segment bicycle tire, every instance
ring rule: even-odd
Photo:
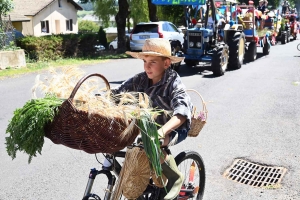
[[[298,51],[300,51],[300,44],[298,44],[297,47]]]
[[[83,199],[81,200],[101,200],[101,198],[96,194],[88,194],[87,196],[83,197]]]
[[[205,172],[205,166],[202,158],[199,153],[192,151],[187,150],[178,154],[175,158],[175,160],[178,167],[184,160],[191,159],[195,161],[198,167],[199,176],[200,176],[199,184],[199,188],[196,200],[202,200],[203,198],[205,187],[205,181],[206,177]]]

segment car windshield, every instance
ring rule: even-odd
[[[158,25],[156,24],[145,24],[141,25],[137,25],[133,32],[133,34],[135,34],[143,32],[157,33],[158,31]]]

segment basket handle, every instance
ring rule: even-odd
[[[207,115],[208,111],[207,110],[206,105],[203,98],[199,92],[193,89],[186,89],[186,91],[192,91],[196,93],[197,93],[200,98],[202,102],[203,107],[202,108],[202,109],[205,114],[205,118],[207,121]]]
[[[110,87],[109,83],[106,78],[103,75],[95,73],[93,74],[91,74],[87,75],[80,79],[74,88],[69,98],[69,99],[73,99],[80,86],[81,86],[84,81],[93,76],[97,76],[103,79],[105,83],[108,90],[110,89]]]

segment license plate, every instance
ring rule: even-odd
[[[149,39],[151,37],[148,35],[142,35],[138,37],[141,39]]]

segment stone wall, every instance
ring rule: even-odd
[[[12,51],[0,51],[0,70],[5,69],[9,67],[12,68],[17,68],[24,67],[26,66],[26,62],[24,50],[22,49],[18,50]]]

